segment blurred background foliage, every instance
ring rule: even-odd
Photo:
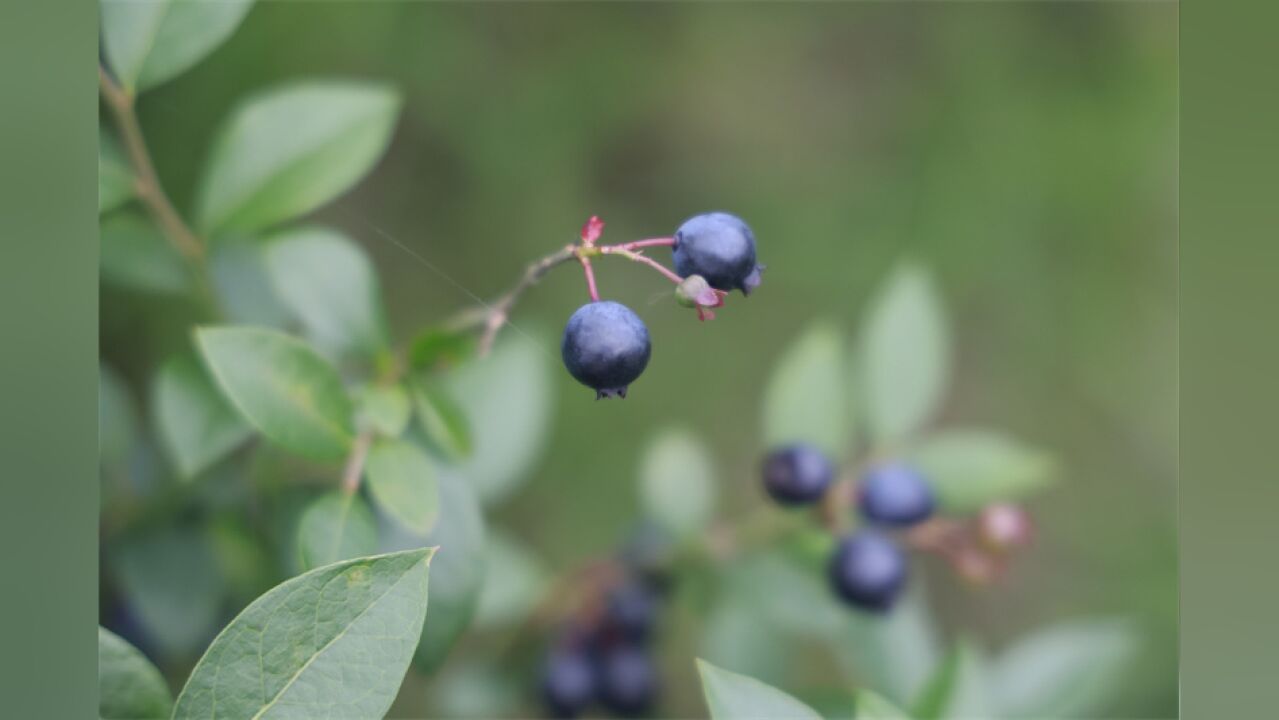
[[[1160,3],[873,3],[623,4],[259,3],[226,44],[184,76],[145,94],[138,108],[160,175],[178,207],[189,214],[216,127],[245,94],[289,80],[338,77],[387,81],[402,92],[403,104],[390,149],[364,183],[315,215],[360,241],[378,269],[392,336],[401,339],[511,285],[526,262],[570,241],[590,213],[605,218],[605,243],[669,234],[687,215],[722,207],[752,223],[767,271],[762,289],[747,301],[734,296],[712,324],[696,323],[652,274],[623,262],[596,263],[602,293],[639,311],[654,337],[653,360],[625,402],[597,402],[558,367],[558,328],[586,296],[580,276],[563,268],[524,298],[515,311],[500,374],[457,379],[459,402],[503,417],[514,402],[539,432],[506,449],[505,433],[473,438],[485,467],[486,524],[502,533],[488,552],[518,587],[617,547],[640,513],[642,453],[664,426],[692,427],[708,447],[720,481],[719,512],[730,517],[758,506],[764,384],[781,353],[814,317],[832,318],[851,337],[873,291],[897,260],[910,255],[932,268],[947,307],[956,358],[940,422],[998,425],[1057,454],[1063,480],[1031,502],[1039,539],[998,587],[972,591],[944,572],[929,573],[929,601],[945,632],[961,630],[995,649],[1047,622],[1089,615],[1130,618],[1145,640],[1112,714],[1124,717],[1171,717],[1176,711],[1176,51],[1176,5]],[[214,576],[146,554],[126,553],[104,515],[103,623],[129,638],[130,608],[148,604],[169,630],[142,636],[172,682],[181,682],[193,658],[164,648],[206,641],[192,612],[225,622],[218,592],[248,600],[283,577],[262,576],[259,545],[217,552],[222,571]],[[411,716],[472,708],[479,716],[519,709],[527,693],[498,632],[482,628],[512,610],[494,592],[481,604],[479,624],[433,678],[412,672],[394,712]],[[162,359],[187,346],[197,306],[103,284],[100,351],[120,380],[104,387],[104,402],[142,402]],[[663,665],[671,716],[702,714],[688,637],[700,637],[697,616],[681,614],[668,623]],[[197,513],[218,543],[242,544],[236,483],[213,469],[195,486],[201,502],[174,501],[173,513]],[[799,691],[830,674],[828,658],[809,655],[762,673]],[[133,488],[116,499],[163,493],[173,474],[153,452],[148,471],[104,480]],[[168,568],[190,574],[169,597],[129,597],[129,578]],[[181,549],[194,530],[164,528],[174,536],[150,547]],[[264,478],[284,460],[264,452],[250,466]],[[315,487],[335,486],[333,473],[314,471]],[[161,292],[172,272],[153,268]]]

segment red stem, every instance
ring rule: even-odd
[[[588,257],[577,256],[583,268],[587,284],[590,297],[593,302],[597,302],[600,300],[594,275],[592,266]]]

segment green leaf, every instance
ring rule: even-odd
[[[384,437],[396,438],[403,434],[409,420],[411,411],[408,394],[401,385],[371,385],[362,389],[357,396],[358,413],[361,425],[367,425]]]
[[[265,246],[266,263],[278,296],[301,322],[309,339],[326,353],[338,357],[371,357],[388,346],[387,332],[376,272],[364,250],[344,235],[328,228],[312,227],[283,231],[273,236]]]
[[[120,540],[112,549],[111,563],[118,586],[151,641],[164,655],[182,657],[194,652],[204,645],[216,624],[223,596],[223,588],[214,557],[201,527],[189,526],[147,530]]]
[[[549,573],[543,564],[527,549],[528,545],[497,531],[489,534],[485,554],[485,575],[475,617],[475,624],[480,627],[494,627],[522,621],[541,600],[549,580]]]
[[[122,378],[110,366],[99,364],[99,460],[102,468],[122,469],[125,465],[137,431],[137,413],[131,396]]]
[[[99,129],[99,140],[98,192],[99,204],[99,213],[105,213],[122,205],[135,195],[135,182],[133,174],[123,153],[113,137],[106,130]]]
[[[865,372],[864,378],[869,427],[875,440],[881,443],[894,443],[911,435],[932,417],[940,402],[949,373],[949,339],[937,292],[927,271],[918,265],[907,263],[898,267],[870,304],[861,349]]]
[[[153,87],[183,72],[204,58],[232,34],[252,5],[252,0],[101,0],[101,26],[105,52],[113,73],[125,88],[136,91]]]
[[[236,109],[214,142],[210,163],[198,193],[198,225],[207,234],[259,230],[312,211],[348,189],[369,171],[387,146],[400,103],[397,93],[385,85],[358,82],[316,81],[290,85],[255,95]]]
[[[444,458],[456,461],[463,461],[470,455],[473,446],[469,427],[463,411],[442,385],[427,381],[413,383],[413,397],[419,420],[426,439],[430,446]]]
[[[169,717],[173,704],[173,697],[161,674],[142,653],[118,636],[99,626],[98,635],[99,715],[102,720],[142,720]]]
[[[755,607],[769,626],[788,633],[823,640],[831,640],[845,631],[850,612],[834,598],[820,571],[802,566],[774,549],[751,554],[741,558],[729,572],[725,580],[726,589],[732,596],[744,599]]]
[[[855,719],[860,720],[910,720],[910,716],[888,700],[872,691],[863,689],[856,692],[854,697]]]
[[[474,351],[476,343],[474,333],[436,328],[432,328],[424,331],[413,340],[409,353],[410,368],[416,371],[444,370],[454,367],[470,357]]]
[[[845,629],[830,637],[832,649],[846,669],[895,702],[905,707],[925,688],[933,670],[940,665],[941,652],[936,632],[925,602],[921,579],[917,574],[911,580],[911,587],[889,614],[881,616],[848,611]]]
[[[712,720],[821,720],[820,716],[810,707],[786,693],[750,677],[718,668],[698,658],[697,665],[701,679],[705,698]]]
[[[352,408],[341,381],[334,369],[312,349],[299,340],[275,331],[258,328],[229,326],[202,328],[196,331],[197,343],[219,386],[244,417],[271,441],[298,454],[320,461],[338,460],[345,456],[352,443]]]
[[[702,624],[699,653],[705,660],[725,669],[767,681],[780,680],[785,676],[786,668],[790,666],[792,645],[780,628],[747,597],[730,591],[715,605]]]
[[[163,294],[178,294],[187,292],[190,286],[190,277],[183,259],[149,220],[136,213],[123,211],[104,218],[101,223],[100,266],[100,275],[104,283],[130,289]]]
[[[427,611],[428,572],[433,549],[423,548],[398,553],[355,559],[319,568],[282,583],[253,602],[221,632],[198,663],[177,700],[174,719],[226,717],[231,718],[364,718],[383,717],[395,698],[419,638]]]
[[[471,621],[485,576],[485,525],[477,497],[469,482],[455,472],[445,471],[439,474],[440,513],[435,528],[425,538],[393,525],[383,526],[384,547],[420,546],[426,543],[441,547],[432,567],[437,586],[432,599],[432,622],[425,627],[417,653],[419,663],[429,672],[442,662],[455,641]]]
[[[526,478],[545,445],[551,423],[552,399],[548,378],[550,371],[547,353],[533,340],[520,334],[508,333],[488,356],[460,368],[449,376],[447,388],[458,403],[471,429],[473,450],[469,458],[458,466],[475,485],[482,500],[491,503],[506,497]]]
[[[228,322],[285,329],[295,326],[296,320],[280,298],[271,280],[261,244],[249,238],[227,237],[210,247],[210,274],[220,308]]]
[[[157,428],[169,454],[182,477],[191,478],[244,442],[253,432],[216,388],[205,369],[194,357],[183,355],[171,359],[163,365],[155,380],[153,394]]]
[[[921,720],[934,720],[984,718],[995,718],[988,691],[988,680],[985,659],[971,642],[962,639],[952,650],[927,684],[915,706],[915,716]]]
[[[662,432],[651,441],[641,462],[640,477],[640,494],[645,513],[657,523],[678,537],[687,538],[699,532],[709,521],[714,511],[717,493],[713,462],[708,451],[696,437],[683,430],[669,429]]]
[[[996,659],[991,668],[992,685],[1000,712],[1008,717],[1100,717],[1106,714],[1107,704],[1121,687],[1136,655],[1139,639],[1133,625],[1123,620],[1084,620],[1064,623],[1038,631],[1016,643]]]
[[[433,528],[438,518],[439,504],[436,468],[428,456],[416,446],[406,441],[384,440],[375,444],[369,454],[366,464],[366,474],[371,493],[378,506],[388,515],[415,533],[426,534]]]
[[[941,506],[952,512],[971,512],[993,502],[1017,500],[1050,484],[1055,472],[1055,462],[1048,454],[993,431],[976,429],[963,429],[940,432],[925,438],[911,453],[911,457],[932,486]]]
[[[241,607],[271,587],[275,583],[277,569],[275,561],[269,553],[265,542],[259,538],[238,512],[231,511],[220,514],[209,527],[209,542],[216,559],[220,574],[225,579],[228,590],[236,607]]]
[[[297,532],[299,556],[303,570],[327,565],[342,560],[369,555],[377,551],[378,537],[376,522],[366,502],[359,495],[333,491],[316,499],[308,506],[300,518]]]
[[[811,325],[789,345],[777,362],[765,389],[763,405],[763,433],[765,445],[770,448],[796,442],[810,443],[838,458],[846,456],[854,440],[851,417],[851,390],[847,376],[849,366],[844,349],[844,342],[838,329],[830,323],[822,321]]]

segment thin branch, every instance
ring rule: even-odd
[[[507,321],[511,309],[525,291],[534,285],[554,267],[577,257],[576,246],[569,245],[528,265],[524,273],[515,286],[486,308],[486,312],[482,316],[483,331],[478,348],[478,353],[482,356],[487,355],[495,340],[497,333]]]
[[[136,192],[166,236],[181,254],[194,261],[202,261],[205,251],[204,244],[182,219],[172,204],[160,183],[148,151],[134,107],[134,98],[129,92],[115,83],[101,65],[99,71],[100,91],[115,119],[127,155],[136,177]]]
[[[356,437],[349,454],[343,471],[341,488],[343,493],[348,497],[352,495],[358,490],[365,463],[373,440],[373,430],[364,430]]]

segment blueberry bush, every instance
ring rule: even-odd
[[[943,642],[920,568],[931,563],[983,592],[994,592],[1036,533],[1026,500],[1055,481],[1059,458],[998,428],[939,422],[954,346],[935,278],[924,264],[906,258],[883,282],[850,338],[838,318],[805,321],[759,389],[762,442],[750,477],[728,477],[701,432],[678,423],[652,430],[639,468],[614,467],[606,474],[639,496],[644,517],[617,532],[617,546],[558,573],[503,525],[493,503],[510,495],[543,449],[552,400],[545,352],[511,319],[524,295],[560,267],[581,269],[587,303],[563,310],[562,370],[601,398],[627,398],[663,344],[635,309],[602,294],[595,268],[611,256],[660,275],[661,300],[694,310],[699,321],[769,302],[762,261],[777,238],[756,235],[745,218],[717,210],[655,222],[671,234],[607,244],[598,216],[529,264],[506,291],[404,338],[391,331],[376,264],[354,233],[311,217],[376,171],[394,132],[403,99],[396,87],[372,81],[313,79],[257,91],[235,102],[207,151],[189,208],[179,208],[163,183],[136,108],[138,96],[179,78],[227,39],[251,9],[252,1],[103,0],[100,166],[101,279],[148,341],[104,354],[100,380],[103,571],[99,654],[102,718],[383,717],[404,692],[427,692],[440,716],[663,716],[671,675],[698,677],[711,718],[1040,718],[1102,713],[1142,638],[1123,618],[1070,618],[994,648],[966,634]],[[146,315],[154,304],[180,306],[183,320],[172,327]],[[782,690],[794,667],[811,668],[820,682]],[[726,510],[729,494],[760,498],[749,514]],[[685,372],[716,372],[710,362]]]

